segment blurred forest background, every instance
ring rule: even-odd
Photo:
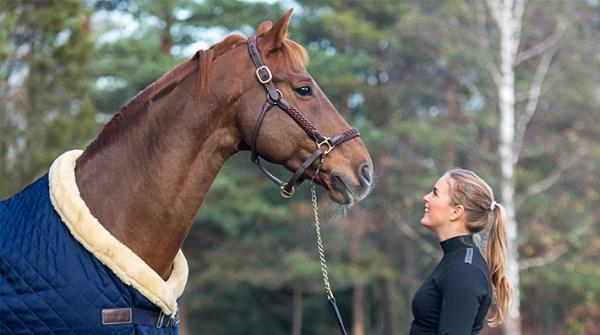
[[[422,198],[446,169],[456,166],[472,169],[488,181],[510,213],[510,276],[518,285],[514,308],[505,327],[484,330],[484,334],[600,334],[600,144],[600,5],[597,0],[534,1],[508,0],[297,1],[171,0],[1,0],[0,5],[0,198],[9,196],[44,173],[54,158],[66,150],[85,147],[102,127],[133,96],[178,63],[235,31],[250,35],[262,20],[278,20],[287,8],[295,8],[289,36],[305,46],[312,60],[308,69],[344,117],[360,131],[374,161],[378,183],[369,198],[349,209],[335,206],[320,193],[323,235],[332,285],[348,329],[355,335],[407,334],[412,317],[409,305],[416,288],[442,256],[436,238],[418,224],[424,208]],[[215,182],[183,248],[192,270],[182,302],[184,330],[189,334],[334,334],[338,332],[325,297],[317,253],[308,186],[301,186],[293,200],[282,200],[274,186],[249,161],[249,153],[243,152],[231,159]]]

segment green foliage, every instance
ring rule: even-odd
[[[347,210],[330,204],[319,190],[323,237],[332,285],[347,326],[352,324],[354,289],[361,287],[367,295],[363,300],[366,333],[405,333],[410,324],[410,300],[417,286],[440,258],[436,239],[418,224],[423,212],[422,197],[448,167],[459,166],[475,170],[499,192],[497,91],[488,63],[497,60],[498,32],[489,21],[485,25],[489,50],[482,48],[481,15],[488,14],[483,3],[468,1],[331,1],[302,1],[296,7],[289,36],[305,45],[311,59],[309,71],[344,117],[359,130],[372,156],[376,172],[376,186],[369,198]],[[286,2],[204,1],[97,0],[90,9],[81,0],[0,2],[0,196],[9,195],[46,170],[49,163],[63,150],[83,147],[103,123],[136,94],[193,52],[189,45],[210,45],[234,30],[250,35],[263,20],[277,20],[286,8]],[[556,259],[548,258],[546,265],[522,270],[522,313],[526,327],[537,333],[591,334],[598,316],[600,271],[596,263],[600,249],[598,176],[600,172],[600,116],[598,43],[600,8],[592,2],[527,2],[520,52],[535,46],[553,33],[562,22],[568,22],[551,64],[536,113],[529,123],[516,172],[520,251],[523,265],[561,250]],[[249,161],[248,152],[231,157],[213,185],[183,246],[192,272],[183,300],[188,330],[192,333],[223,334],[289,334],[294,312],[303,311],[302,334],[335,333],[335,325],[324,296],[308,188],[301,185],[294,200],[281,200],[277,190]],[[517,65],[517,119],[523,118],[528,88],[534,80],[539,58],[533,57]],[[120,20],[137,24],[137,28],[126,35],[123,22],[96,21],[119,14]],[[547,180],[555,182],[541,192],[529,193]],[[299,306],[294,304],[294,295],[303,297]],[[276,174],[289,175],[283,168],[275,168]],[[545,179],[561,169],[557,179]]]
[[[0,178],[2,182],[0,189],[0,197],[5,197],[43,173],[57,154],[72,146],[82,146],[98,128],[94,123],[95,112],[86,95],[89,85],[87,78],[90,59],[93,47],[89,26],[91,11],[78,0],[68,0],[56,2],[10,0],[1,3],[2,31],[0,35],[0,51],[2,55],[0,94],[0,119],[2,123],[2,139],[0,143]]]
[[[171,55],[165,55],[156,51],[160,49],[160,42],[155,31],[151,30],[139,37],[130,37],[108,44],[100,45],[94,56],[96,65],[93,69],[93,74],[96,78],[96,84],[91,92],[91,96],[95,106],[101,112],[111,115],[118,111],[139,92],[156,80],[177,63]]]

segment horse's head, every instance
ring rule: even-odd
[[[274,25],[269,21],[263,22],[257,29],[256,37],[252,37],[241,47],[234,42],[227,53],[215,59],[212,65],[212,93],[218,95],[229,92],[223,99],[229,99],[241,140],[241,146],[253,150],[253,160],[258,161],[258,155],[271,162],[283,165],[295,174],[281,194],[292,191],[294,184],[300,179],[313,179],[326,189],[330,198],[338,203],[351,204],[364,198],[370,191],[373,181],[373,168],[370,156],[357,131],[351,128],[328,99],[305,68],[309,58],[304,48],[286,37],[292,10]]]

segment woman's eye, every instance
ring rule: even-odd
[[[302,86],[295,89],[296,93],[300,95],[301,96],[311,96],[312,94],[312,90],[310,86]]]

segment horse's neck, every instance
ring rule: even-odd
[[[202,107],[219,105],[209,101],[198,102],[197,89],[196,75],[192,72],[165,93],[159,93],[158,97],[141,104],[138,110],[125,111],[113,127],[120,127],[107,139],[102,138],[104,130],[96,141],[101,144],[92,143],[77,162],[76,175],[81,194],[90,210],[111,233],[136,253],[164,278],[170,273],[171,263],[183,242],[211,184],[227,158],[237,151],[239,137],[225,118],[228,114],[222,107],[218,112]]]

